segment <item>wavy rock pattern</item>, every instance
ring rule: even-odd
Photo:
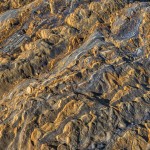
[[[150,149],[150,111],[149,107],[150,103],[150,39],[150,3],[141,1],[137,2],[130,2],[122,0],[85,0],[81,1],[75,0],[26,0],[8,0],[0,2],[0,106],[0,149],[5,150],[50,150],[108,150],[120,150],[125,149],[130,150],[146,150]]]

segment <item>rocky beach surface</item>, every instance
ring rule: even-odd
[[[0,150],[150,150],[150,4],[149,0],[145,1],[109,0],[0,0]]]

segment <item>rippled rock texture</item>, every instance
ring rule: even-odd
[[[104,150],[150,150],[150,3],[145,1],[109,0],[48,0],[1,0],[0,3],[0,150]]]

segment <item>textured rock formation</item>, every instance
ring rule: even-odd
[[[0,150],[87,150],[149,150],[150,148],[150,47],[150,3],[145,1],[107,0],[25,0],[2,0],[0,3]]]

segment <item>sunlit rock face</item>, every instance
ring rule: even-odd
[[[1,0],[0,3],[0,150],[104,150],[150,150],[150,53],[150,3],[145,1],[107,0],[21,0]]]

